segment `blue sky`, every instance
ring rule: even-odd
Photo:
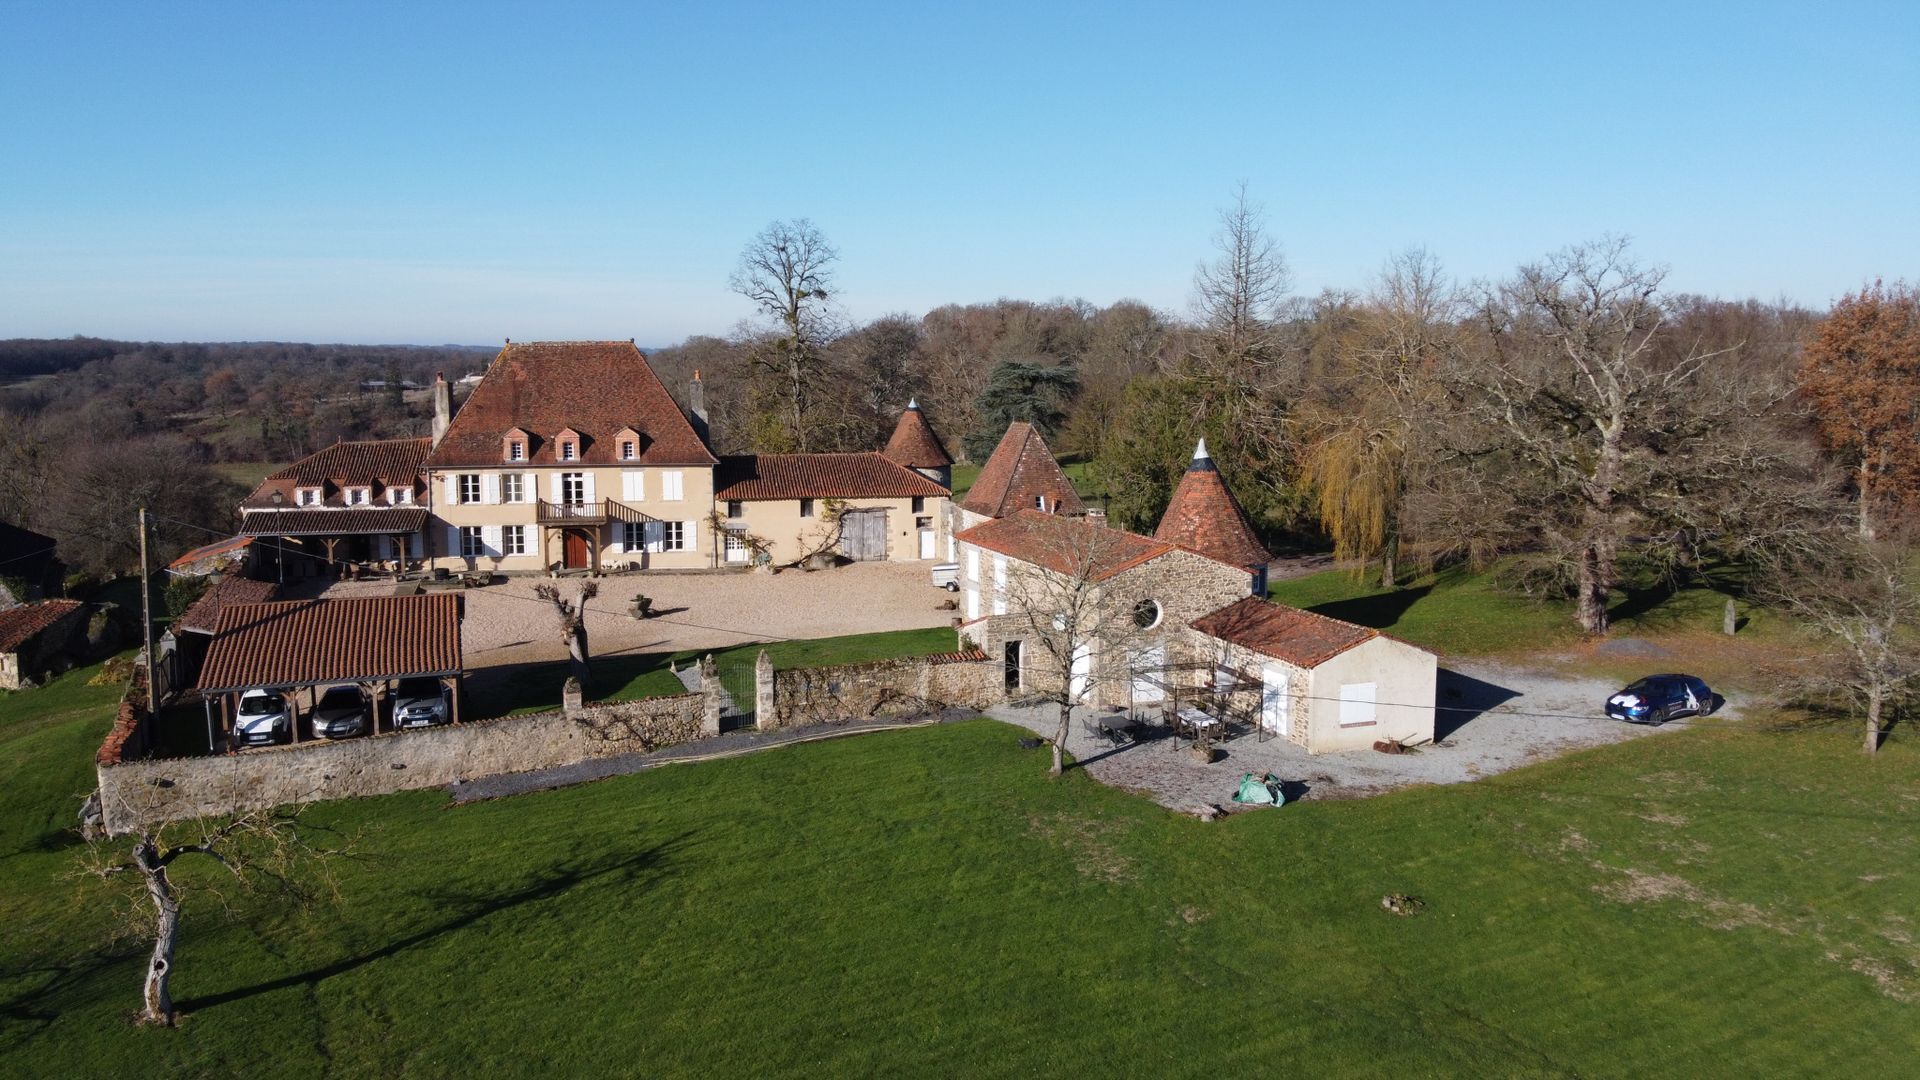
[[[502,338],[631,337],[656,345],[732,328],[748,311],[725,282],[743,244],[771,219],[810,216],[841,250],[840,297],[855,318],[1000,297],[1133,299],[1183,312],[1218,209],[1244,179],[1292,264],[1298,291],[1364,286],[1390,252],[1423,243],[1461,278],[1494,277],[1566,244],[1620,232],[1681,291],[1825,303],[1875,276],[1920,278],[1920,21],[1909,5],[1036,5],[30,4],[0,3],[0,337],[87,334],[132,338],[495,343]]]

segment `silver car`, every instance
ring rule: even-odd
[[[364,734],[368,729],[368,705],[360,689],[350,686],[337,686],[326,691],[320,698],[311,715],[312,732],[315,736],[327,739],[348,738]]]
[[[393,694],[393,724],[399,728],[425,727],[446,724],[451,721],[446,687],[436,679],[411,679],[400,682]]]

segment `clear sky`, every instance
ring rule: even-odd
[[[1183,312],[1218,209],[1244,179],[1293,265],[1298,291],[1363,286],[1393,250],[1423,243],[1462,278],[1494,277],[1568,243],[1621,232],[1682,291],[1824,304],[1875,276],[1920,278],[1920,8],[1907,4],[1167,4],[627,4],[71,3],[0,0],[0,335],[427,343],[603,337],[662,344],[731,328],[748,310],[725,284],[744,242],[772,219],[810,216],[841,250],[841,300],[855,318],[998,297],[1136,299]]]

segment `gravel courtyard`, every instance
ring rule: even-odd
[[[789,638],[814,638],[949,625],[956,612],[941,607],[952,595],[929,584],[929,564],[866,562],[815,572],[788,570],[772,575],[754,573],[641,574],[600,578],[598,596],[587,604],[588,631],[595,656],[714,648]],[[550,604],[534,596],[534,588],[548,579],[519,577],[462,592],[467,606],[461,629],[464,655],[470,668],[566,659]],[[392,582],[339,582],[324,590],[327,597],[392,595]],[[641,622],[626,615],[635,594],[644,592],[664,615]],[[564,591],[577,591],[583,579],[569,578],[557,582]]]
[[[1600,712],[1604,700],[1620,687],[1598,679],[1567,677],[1493,662],[1447,661],[1440,671],[1438,741],[1411,754],[1388,755],[1366,750],[1311,756],[1294,744],[1280,739],[1259,742],[1250,734],[1219,744],[1220,754],[1212,764],[1202,764],[1169,737],[1116,746],[1095,732],[1086,713],[1077,713],[1068,749],[1093,777],[1109,785],[1137,792],[1176,811],[1235,810],[1231,797],[1244,773],[1273,774],[1285,783],[1288,800],[1356,798],[1419,784],[1461,783],[1583,748],[1650,736],[1685,727],[1685,719],[1657,729],[1611,721]],[[1035,708],[1001,706],[988,714],[1052,738],[1058,714],[1050,705]],[[1714,714],[1714,721],[1737,719],[1737,708],[1731,702]]]

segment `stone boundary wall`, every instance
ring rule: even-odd
[[[456,780],[536,769],[628,753],[645,752],[701,736],[703,695],[687,694],[587,706],[572,712],[558,711],[372,736],[338,742],[312,742],[211,757],[104,762],[97,769],[104,824],[109,833],[123,833],[147,824],[309,801],[375,795],[446,785]]]
[[[116,765],[124,758],[141,758],[146,753],[145,734],[149,726],[146,721],[149,714],[142,702],[146,695],[144,668],[136,664],[132,677],[128,681],[117,709],[115,721],[96,754],[96,764],[100,766]]]
[[[1002,666],[979,656],[948,654],[936,657],[910,657],[851,664],[772,671],[769,665],[760,665],[757,726],[763,729],[830,723],[842,723],[938,711],[949,707],[984,708],[1004,698]]]

